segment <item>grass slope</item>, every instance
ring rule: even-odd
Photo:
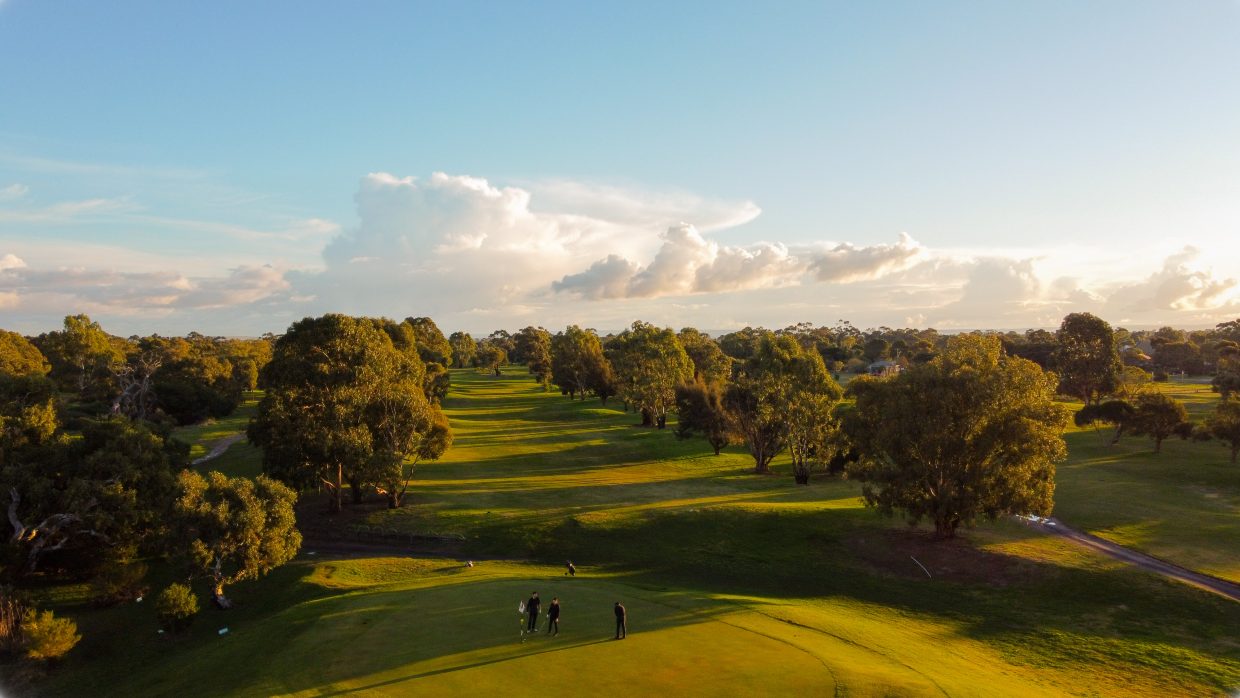
[[[1074,429],[1067,435],[1070,457],[1057,472],[1056,515],[1073,525],[1107,539],[1199,571],[1240,583],[1240,465],[1230,464],[1228,450],[1217,442],[1164,441],[1161,453],[1155,454],[1151,439],[1127,436],[1114,446],[1109,445],[1113,429]],[[1204,383],[1174,382],[1154,385],[1185,404],[1193,421],[1202,421],[1213,409],[1219,397]]]
[[[1240,688],[1240,605],[1091,554],[1063,540],[1005,522],[971,529],[963,541],[939,543],[860,507],[855,483],[820,476],[808,488],[794,485],[785,463],[776,463],[777,476],[754,477],[748,457],[734,449],[715,458],[701,441],[677,441],[671,433],[633,427],[634,415],[544,392],[515,371],[498,378],[456,371],[447,406],[458,440],[445,459],[422,467],[408,508],[369,510],[369,523],[408,531],[459,531],[478,566],[469,569],[456,560],[407,558],[325,559],[306,553],[265,580],[235,587],[236,611],[205,611],[186,637],[170,640],[157,635],[150,603],[94,610],[77,603],[70,589],[59,589],[59,610],[79,620],[85,640],[38,688],[44,695],[590,695],[617,692],[693,695],[1210,695]],[[516,604],[533,589],[562,598],[564,612],[562,637],[519,640]],[[613,600],[629,607],[631,638],[623,642],[610,641]],[[579,564],[577,579],[562,575],[565,557]],[[910,556],[932,571],[928,579]]]

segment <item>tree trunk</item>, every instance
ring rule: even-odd
[[[794,479],[796,484],[801,485],[809,485],[810,473],[808,468],[804,468],[797,466],[799,467],[794,468]]]
[[[956,529],[958,522],[954,518],[946,516],[940,516],[935,518],[935,538],[940,539],[947,539],[954,538]]]
[[[343,470],[342,464],[337,464],[336,475],[334,486],[332,489],[329,509],[331,513],[339,513],[342,509]]]
[[[401,497],[396,491],[390,491],[387,495],[388,507],[390,509],[396,509],[401,507]]]
[[[1160,453],[1161,449],[1161,445],[1163,441],[1163,438],[1155,437],[1155,446],[1154,453]]]
[[[653,416],[651,412],[648,408],[641,408],[641,426],[653,426]]]
[[[656,421],[657,429],[661,430],[665,429],[666,425],[667,418],[666,414],[660,414]]]
[[[349,479],[349,484],[350,484],[352,504],[357,505],[362,504],[362,486],[360,480],[355,477]]]

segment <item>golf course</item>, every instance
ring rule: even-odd
[[[980,525],[947,542],[863,507],[855,482],[818,472],[807,487],[795,485],[785,462],[777,459],[771,476],[752,475],[752,458],[735,446],[714,457],[705,442],[642,426],[620,404],[575,400],[544,390],[515,366],[499,377],[457,369],[445,406],[456,440],[443,459],[420,466],[405,507],[358,507],[331,524],[358,535],[327,542],[308,532],[299,558],[260,581],[236,584],[232,611],[204,610],[181,638],[159,634],[150,603],[94,610],[74,586],[48,589],[49,602],[78,621],[84,640],[36,688],[41,696],[80,696],[106,685],[110,695],[646,695],[668,691],[684,695],[1215,695],[1240,688],[1240,604],[1132,567],[1012,520]],[[1132,439],[1104,455],[1101,437],[1089,430],[1069,435],[1073,456],[1060,470],[1057,517],[1187,565],[1235,579],[1240,475],[1218,445],[1169,442],[1155,459],[1144,440]],[[518,604],[533,591],[563,607],[559,636],[523,635]],[[244,428],[252,399],[227,421],[182,433],[199,454]],[[236,474],[258,474],[262,459],[242,440],[199,468],[223,464]],[[613,640],[613,602],[627,606],[629,638]],[[308,494],[299,511],[323,518],[326,501]],[[419,540],[440,541],[433,555],[420,550]],[[563,561],[572,559],[578,574],[567,577]]]

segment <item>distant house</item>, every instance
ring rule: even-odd
[[[880,360],[869,364],[867,371],[870,376],[882,377],[896,375],[900,373],[902,369],[901,365],[889,360]]]

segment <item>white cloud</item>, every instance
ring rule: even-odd
[[[29,191],[29,187],[21,183],[14,183],[7,186],[0,188],[0,201],[6,201],[19,199],[25,196]]]
[[[0,257],[0,273],[11,269],[19,269],[27,266],[24,260],[11,253],[7,253]]]
[[[198,329],[212,333],[252,334],[281,329],[297,317],[331,311],[395,317],[429,314],[445,329],[488,330],[534,323],[557,327],[572,322],[605,330],[622,328],[635,319],[714,330],[753,324],[777,327],[800,321],[827,324],[846,318],[861,326],[898,322],[944,328],[1053,326],[1068,312],[1087,309],[1117,323],[1205,325],[1238,313],[1237,282],[1200,265],[1195,250],[1129,253],[1133,259],[1157,259],[1150,268],[1134,271],[1126,264],[1128,281],[1099,278],[1117,274],[1111,250],[1031,248],[996,251],[933,248],[903,234],[889,243],[838,242],[722,244],[710,233],[752,220],[760,211],[752,202],[712,200],[683,193],[664,194],[560,181],[503,187],[481,178],[437,173],[423,179],[376,172],[363,178],[356,193],[358,224],[344,228],[316,218],[282,219],[266,229],[153,215],[124,208],[114,216],[225,240],[200,254],[141,248],[109,238],[107,244],[53,240],[23,234],[0,240],[0,308],[32,329],[51,327],[66,313],[87,312],[120,333]],[[114,200],[98,199],[25,210],[27,216],[90,218]],[[301,265],[282,261],[296,251]]]
[[[0,222],[39,223],[63,223],[138,210],[133,203],[123,198],[94,198],[83,200],[62,202],[45,206],[22,209],[10,208],[0,209]]]
[[[705,238],[694,226],[682,223],[668,229],[662,236],[662,246],[649,264],[644,267],[614,254],[596,262],[583,272],[567,275],[553,284],[553,290],[573,293],[588,299],[623,298],[647,298],[736,291],[797,285],[809,280],[843,283],[872,279],[908,267],[921,251],[920,246],[904,233],[896,244],[859,247],[847,243],[790,248],[780,243],[759,243],[748,246],[724,246]],[[629,277],[626,284],[622,276],[627,269]]]
[[[269,267],[240,267],[230,270],[227,275],[215,277],[187,277],[174,271],[152,272],[134,272],[80,268],[35,269],[20,266],[7,268],[0,276],[0,292],[10,298],[10,306],[29,312],[48,312],[62,315],[77,312],[124,315],[132,315],[149,311],[200,310],[248,305],[284,292],[290,287],[282,271]]]
[[[1121,285],[1110,294],[1107,306],[1127,313],[1170,310],[1181,311],[1198,311],[1215,309],[1225,304],[1229,292],[1238,285],[1234,278],[1216,279],[1209,269],[1192,269],[1189,264],[1200,256],[1200,251],[1194,247],[1189,246],[1165,259],[1162,268],[1141,281]]]

